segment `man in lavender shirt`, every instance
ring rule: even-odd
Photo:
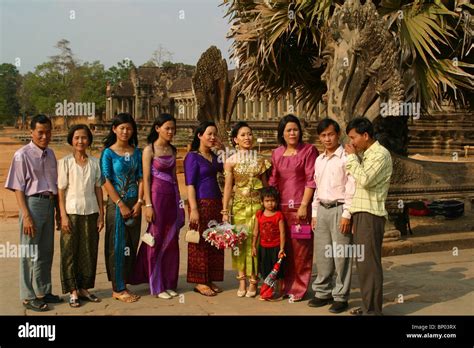
[[[314,196],[313,202],[312,223],[315,233],[317,277],[313,284],[315,297],[307,304],[311,307],[321,307],[331,303],[330,312],[339,313],[347,310],[351,279],[351,267],[352,255],[347,254],[348,248],[352,242],[351,225],[351,215],[349,211],[355,190],[355,179],[345,170],[346,156],[343,147],[339,144],[340,128],[336,121],[326,118],[318,124],[317,131],[321,142],[325,148],[325,152],[318,156],[315,165],[315,179],[317,187]]]
[[[54,152],[48,148],[51,137],[51,121],[46,115],[37,115],[32,118],[30,125],[32,141],[16,151],[4,187],[15,192],[16,197],[20,212],[19,216],[20,226],[20,239],[21,249],[29,251],[20,254],[20,296],[26,309],[37,311],[45,311],[49,309],[47,303],[58,303],[63,301],[60,297],[52,294],[51,276],[54,242],[54,216],[57,206],[55,198],[57,194],[57,163]],[[58,209],[56,217],[60,216]],[[32,255],[37,255],[33,259]]]

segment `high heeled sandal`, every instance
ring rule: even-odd
[[[243,297],[246,296],[247,291],[245,290],[238,290],[237,292],[237,296],[239,297]],[[242,280],[246,280],[246,275],[241,275],[243,276],[236,276],[236,279],[240,281]]]
[[[253,279],[251,278],[250,277],[249,282],[251,285],[255,285],[255,290],[253,291],[248,290],[245,296],[246,297],[248,298],[255,297],[257,293],[258,288],[258,284],[259,280],[258,278]],[[250,285],[249,288],[250,290]]]

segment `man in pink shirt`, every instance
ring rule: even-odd
[[[343,148],[339,143],[340,127],[336,121],[326,118],[318,124],[317,131],[321,142],[325,148],[325,152],[318,156],[315,163],[315,176],[316,188],[312,205],[312,226],[315,233],[317,277],[312,286],[316,296],[307,304],[311,307],[321,307],[332,303],[329,311],[333,313],[340,313],[347,309],[350,290],[352,258],[350,254],[351,249],[347,247],[352,243],[350,204],[355,191],[355,180],[346,170],[346,154]],[[332,280],[335,275],[335,282]]]
[[[56,203],[57,187],[57,164],[54,152],[48,146],[51,139],[52,122],[46,115],[37,115],[32,118],[30,126],[32,141],[16,151],[4,186],[15,193],[20,212],[19,218],[20,222],[20,242],[23,250],[36,251],[37,259],[34,259],[28,255],[20,255],[20,296],[26,309],[37,311],[45,311],[49,309],[47,303],[58,303],[63,301],[60,297],[52,294],[51,276],[54,242],[54,221],[55,211],[58,207]],[[60,216],[58,209],[56,217]]]

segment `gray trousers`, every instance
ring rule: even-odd
[[[315,234],[316,254],[317,277],[311,286],[315,292],[315,297],[321,299],[328,299],[332,296],[335,301],[344,302],[348,301],[350,291],[352,259],[351,255],[335,256],[334,243],[337,245],[347,245],[352,243],[352,233],[342,234],[339,229],[339,225],[343,210],[343,206],[341,205],[330,209],[327,209],[321,206],[318,207],[317,222]]]
[[[381,260],[381,252],[386,218],[363,212],[353,214],[354,234],[354,243],[364,245],[365,254],[364,260],[356,262],[359,278],[362,301],[361,309],[364,315],[382,315],[383,293],[383,272]]]
[[[23,233],[23,218],[20,210],[20,243],[23,248],[37,248],[37,258],[36,262],[32,257],[25,257],[23,254],[20,260],[20,298],[29,300],[46,295],[52,291],[51,278],[51,273],[53,257],[54,241],[54,213],[55,205],[53,200],[35,197],[25,197],[27,206],[32,218],[36,232],[33,238]]]

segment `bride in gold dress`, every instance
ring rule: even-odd
[[[248,238],[232,251],[232,265],[238,272],[239,288],[237,292],[237,297],[256,297],[258,280],[256,275],[258,271],[257,258],[252,257],[252,236],[254,228],[256,212],[261,208],[259,189],[267,185],[266,171],[271,167],[271,162],[259,156],[256,151],[252,150],[253,144],[253,137],[252,130],[247,123],[241,121],[234,125],[231,131],[231,141],[238,151],[226,160],[224,166],[225,183],[222,214],[224,222],[245,226],[248,233]],[[232,202],[230,213],[228,209],[231,196]],[[249,276],[249,287],[248,290],[246,281]]]

